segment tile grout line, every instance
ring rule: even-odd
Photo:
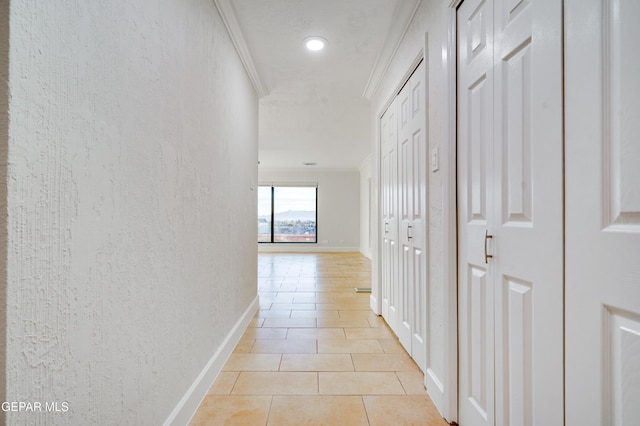
[[[398,375],[398,371],[394,371],[396,378],[399,382],[403,390],[405,395],[409,395],[406,388],[405,387],[402,381]]]
[[[370,426],[371,423],[371,419],[370,421],[369,415],[364,399],[364,395],[360,395],[360,396],[365,414],[367,421],[367,422]]]
[[[269,424],[269,421],[272,409],[273,403],[273,395],[270,395],[269,411],[268,409],[268,411],[266,420],[265,425],[266,426]]]
[[[240,374],[240,372],[237,372],[237,374],[235,378],[234,382],[228,394],[228,395],[232,395],[233,391],[234,390],[239,378]]]
[[[353,369],[353,372],[356,372],[356,368],[354,359],[353,358],[353,353],[349,353],[349,354],[351,361]]]

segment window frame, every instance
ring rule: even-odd
[[[270,188],[270,196],[271,200],[270,207],[270,241],[258,241],[258,244],[318,244],[318,185],[314,183],[305,184],[303,183],[258,183],[258,191],[260,187]],[[314,241],[275,241],[275,188],[311,188],[315,189],[315,228]]]

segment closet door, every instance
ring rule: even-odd
[[[495,183],[492,189],[495,197],[493,224],[489,231],[494,234],[495,342],[495,366],[496,424],[525,425],[561,425],[564,417],[563,390],[563,148],[562,91],[562,3],[554,0],[519,1],[494,0],[494,167]]]
[[[637,425],[640,421],[640,85],[640,28],[638,24],[640,2],[624,0],[571,0],[565,2],[566,38],[565,52],[566,80],[566,396],[566,425]]]
[[[465,0],[458,11],[458,127],[459,315],[460,423],[465,425],[498,424],[563,424],[563,288],[562,97],[561,4],[555,1]]]
[[[426,124],[425,67],[422,62],[416,69],[397,97],[399,121],[399,135],[400,217],[400,230],[399,234],[400,250],[400,320],[398,336],[401,343],[423,371],[426,367],[426,309],[427,305],[426,290],[427,275],[426,236],[426,199],[427,195],[426,178]]]
[[[490,216],[493,212],[494,194],[492,190],[493,150],[493,2],[481,0],[466,0],[458,10],[458,176],[458,241],[459,385],[459,425],[493,425],[495,421],[494,402],[494,262],[485,256],[485,247],[493,252],[494,248],[485,237],[493,223],[489,223]]]
[[[398,131],[397,126],[397,103],[395,99],[383,115],[381,119],[381,175],[380,179],[382,186],[381,202],[382,208],[382,227],[381,231],[382,239],[381,261],[382,277],[381,289],[382,309],[382,314],[389,325],[394,331],[398,328],[398,257],[398,184],[397,165],[398,161],[397,148]]]

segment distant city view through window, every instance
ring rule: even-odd
[[[317,217],[317,187],[258,186],[258,242],[273,243],[317,243],[316,223]]]

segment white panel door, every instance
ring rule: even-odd
[[[550,0],[503,0],[487,1],[466,0],[458,10],[459,107],[458,111],[459,237],[460,425],[491,424],[506,425],[563,424],[563,287],[562,98],[561,3]]]
[[[494,148],[495,200],[492,231],[494,236],[495,340],[495,366],[496,425],[559,425],[563,422],[563,162],[562,81],[562,3],[555,0],[494,0]]]
[[[566,155],[566,420],[568,425],[640,425],[640,84],[638,79],[640,75],[640,2],[633,0],[566,0],[565,5],[566,40],[565,45]]]
[[[393,330],[398,328],[398,261],[398,185],[397,166],[398,162],[397,149],[398,130],[397,125],[397,103],[395,99],[385,112],[381,118],[381,176],[382,192],[381,196],[382,216],[382,227],[381,231],[382,239],[381,270],[382,274],[381,296],[382,302],[382,315]]]
[[[424,372],[426,367],[426,316],[427,302],[426,289],[427,285],[426,236],[426,199],[427,195],[426,180],[426,127],[425,67],[423,61],[416,69],[397,97],[398,107],[398,131],[400,206],[399,214],[400,224],[399,231],[400,253],[400,323],[397,333],[401,343]]]
[[[493,7],[492,1],[478,0],[466,0],[458,10],[458,154],[458,264],[459,396],[459,425],[493,425],[495,421],[494,406],[494,264],[488,262],[484,255],[485,234],[489,229],[488,215],[492,214],[493,198],[492,186],[493,146]]]

